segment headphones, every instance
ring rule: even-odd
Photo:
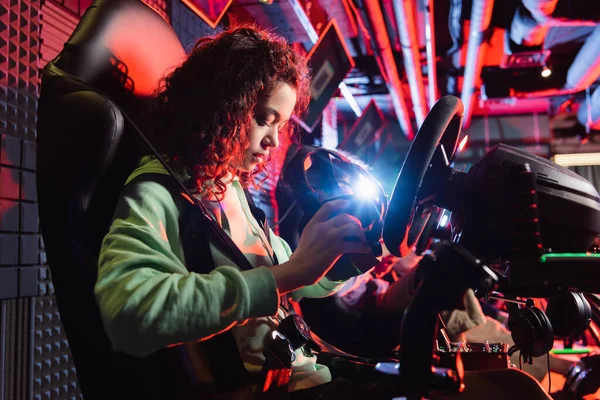
[[[555,336],[562,339],[574,339],[580,336],[589,326],[591,320],[592,312],[591,307],[588,301],[582,293],[572,292],[565,292],[553,297],[549,299],[546,309],[546,314],[551,322]]]
[[[529,303],[524,307],[519,308],[516,304],[508,303],[509,314],[508,327],[517,348],[526,359],[533,357],[539,357],[549,352],[553,346],[555,336],[562,339],[574,339],[580,336],[589,326],[591,319],[591,306],[582,293],[570,292],[565,292],[550,298],[546,308],[546,313]]]
[[[371,245],[374,256],[382,255],[381,241],[384,220],[388,205],[388,199],[382,187],[373,176],[364,169],[337,152],[323,148],[311,146],[301,146],[285,166],[283,174],[283,184],[288,187],[292,196],[304,213],[300,225],[302,229],[324,203],[339,199],[347,199],[351,201],[351,208],[349,212],[361,221],[367,240]]]
[[[516,347],[525,359],[529,360],[533,357],[539,357],[547,353],[552,349],[554,342],[554,335],[551,322],[541,309],[529,304],[524,307],[519,308],[516,304],[508,303],[509,317],[507,324]]]

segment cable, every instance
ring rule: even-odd
[[[278,222],[273,225],[272,226],[272,227],[276,227],[277,226],[286,218],[295,206],[297,203],[295,199],[290,206],[284,214],[279,220]]]

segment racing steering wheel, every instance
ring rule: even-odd
[[[390,253],[398,257],[407,256],[418,240],[429,218],[430,213],[423,209],[422,202],[431,193],[422,193],[423,186],[430,186],[436,177],[432,176],[442,168],[446,169],[455,154],[461,130],[464,108],[460,99],[453,96],[445,96],[438,100],[425,119],[410,147],[409,151],[397,178],[389,204],[383,231],[383,240]],[[435,157],[437,152],[442,157]]]

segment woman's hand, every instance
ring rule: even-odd
[[[322,278],[342,255],[348,253],[371,253],[371,247],[367,242],[359,220],[346,212],[350,205],[349,200],[334,200],[323,205],[304,228],[297,248],[288,261],[272,269],[280,292],[289,292],[303,286],[314,284]]]

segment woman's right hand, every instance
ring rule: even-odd
[[[336,200],[324,204],[315,214],[303,230],[298,246],[288,262],[282,264],[273,269],[279,291],[284,293],[295,290],[300,287],[314,284],[323,278],[344,253],[368,253],[372,251],[367,241],[359,219],[347,213],[351,203],[347,200]]]

